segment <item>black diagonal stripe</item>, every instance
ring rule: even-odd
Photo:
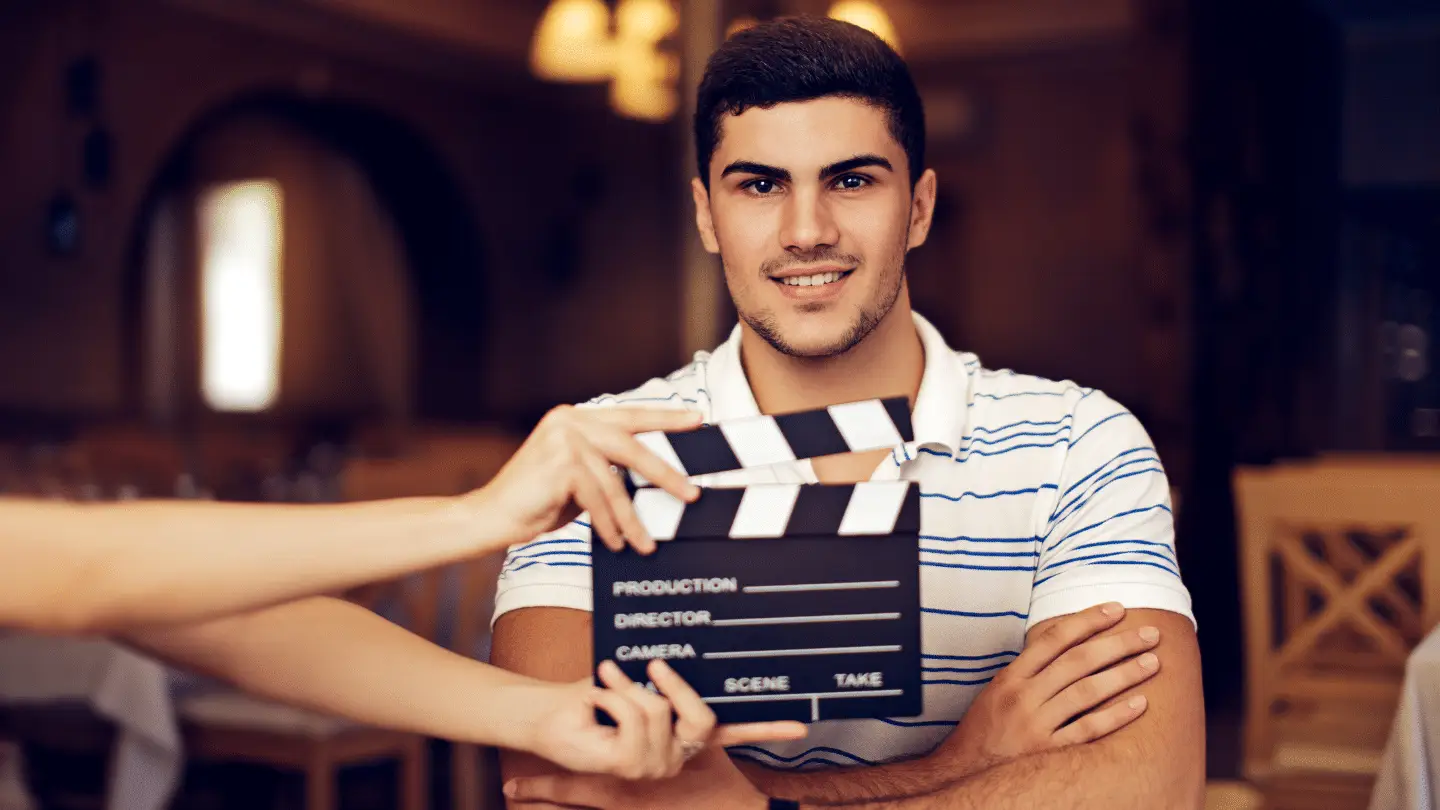
[[[728,537],[738,511],[744,492],[744,488],[704,488],[698,500],[686,506],[676,530],[675,538],[719,538]]]
[[[786,535],[833,535],[838,531],[854,490],[854,486],[850,484],[835,485],[809,485],[800,487],[798,496],[786,528]]]
[[[711,425],[687,432],[666,433],[666,436],[689,475],[702,475],[741,469],[741,464],[718,426]]]
[[[889,415],[903,441],[909,442],[914,440],[913,428],[908,400],[902,397],[883,400],[882,404]]]
[[[849,452],[849,448],[828,411],[823,409],[774,416],[780,431],[789,443],[797,459],[809,459],[833,454]]]
[[[906,492],[891,534],[917,534],[920,530],[920,491],[918,485],[912,483]]]

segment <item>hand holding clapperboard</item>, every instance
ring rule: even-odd
[[[628,676],[644,684],[649,660],[663,658],[706,700],[722,723],[918,716],[922,713],[919,580],[919,489],[901,480],[837,485],[762,484],[739,488],[704,488],[699,499],[688,505],[629,471],[626,478],[638,516],[657,543],[657,551],[644,557],[628,547],[616,553],[596,543],[593,570],[595,659],[615,661]],[[895,447],[914,438],[906,399],[859,401],[808,412],[740,419],[687,432],[638,434],[637,438],[667,462],[691,476],[764,466],[793,460]]]

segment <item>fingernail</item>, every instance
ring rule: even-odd
[[[1139,637],[1146,643],[1153,643],[1157,641],[1159,637],[1158,629],[1151,627],[1143,627],[1138,632]]]
[[[1123,606],[1117,602],[1112,602],[1104,605],[1101,609],[1102,613],[1109,617],[1115,617],[1121,615],[1123,612]]]
[[[503,790],[504,795],[508,798],[513,798],[516,794],[516,784],[514,780],[512,780],[505,783]]]
[[[1152,653],[1147,653],[1139,657],[1138,662],[1141,667],[1147,670],[1154,670],[1158,664],[1158,657]]]
[[[1138,711],[1144,708],[1147,704],[1147,699],[1142,695],[1137,695],[1129,700],[1127,704],[1130,709]]]

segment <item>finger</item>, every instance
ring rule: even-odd
[[[618,431],[596,432],[591,441],[612,463],[629,469],[643,477],[652,484],[687,502],[693,501],[699,494],[699,488],[688,480],[684,473],[662,459],[633,436]]]
[[[1027,678],[1043,670],[1067,650],[1101,631],[1112,627],[1122,619],[1125,611],[1122,605],[1113,602],[1094,607],[1053,620],[1029,641],[1019,656],[1008,665],[1007,669],[1012,675]]]
[[[548,802],[561,805],[606,806],[610,804],[614,780],[607,777],[562,774],[528,777],[513,779],[506,783],[503,790],[506,797],[517,802]]]
[[[764,742],[797,740],[805,738],[808,733],[808,727],[802,723],[790,721],[723,725],[715,729],[711,744],[717,747],[723,747]]]
[[[599,487],[602,495],[606,500],[613,520],[623,542],[627,542],[644,555],[655,551],[655,543],[639,519],[630,496],[606,460],[592,446],[581,450],[584,465]]]
[[[1124,701],[1086,714],[1058,731],[1052,737],[1052,742],[1058,747],[1090,742],[1106,736],[1128,725],[1144,713],[1149,703],[1143,695],[1136,695]]]
[[[688,409],[661,408],[610,407],[608,408],[585,409],[580,413],[595,417],[597,421],[618,427],[630,433],[657,431],[682,431],[695,429],[703,423],[703,414],[699,411]]]
[[[638,778],[645,761],[646,731],[644,713],[625,690],[606,689],[599,692],[593,699],[593,705],[609,714],[616,724],[614,735],[605,743],[606,751],[597,757],[597,770],[627,779]]]
[[[1154,676],[1159,670],[1159,658],[1152,652],[1147,652],[1135,658],[1121,663],[1078,681],[1065,688],[1042,706],[1037,718],[1049,728],[1058,728],[1069,720],[1106,702]]]
[[[615,663],[607,661],[600,667],[600,676],[603,683],[612,690],[625,695],[639,712],[639,726],[643,739],[643,749],[640,759],[634,763],[635,769],[628,774],[629,778],[656,778],[678,771],[679,751],[673,740],[670,703],[632,680]]]
[[[618,552],[624,548],[626,542],[617,528],[608,501],[593,474],[583,468],[576,473],[574,501],[585,511],[589,513],[593,536],[597,535],[609,550]]]
[[[1066,651],[1032,681],[1033,696],[1038,700],[1046,702],[1063,690],[1091,675],[1156,646],[1159,639],[1158,629],[1148,626],[1133,630],[1127,630],[1090,639]]]
[[[674,725],[674,736],[681,740],[692,742],[704,742],[708,740],[715,728],[716,716],[711,708],[690,685],[663,660],[654,659],[648,669],[651,680],[672,705],[678,717]]]

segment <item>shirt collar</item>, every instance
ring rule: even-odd
[[[965,356],[956,353],[932,324],[920,314],[911,312],[924,351],[925,365],[912,416],[915,440],[905,445],[909,458],[913,458],[919,447],[943,448],[949,455],[957,450],[964,431],[970,382],[970,369]],[[711,423],[759,415],[759,410],[740,359],[741,327],[737,323],[727,339],[713,351],[707,365],[706,383],[711,403]]]

